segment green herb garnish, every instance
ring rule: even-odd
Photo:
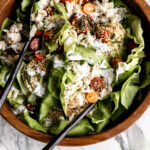
[[[80,29],[81,31],[83,28],[83,18],[81,18]]]
[[[112,43],[121,43],[121,41],[112,41]]]
[[[115,35],[114,33],[111,37],[111,39],[114,39]]]

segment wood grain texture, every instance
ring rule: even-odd
[[[62,140],[59,145],[68,146],[79,146],[92,144],[100,142],[108,139],[120,133],[130,127],[135,121],[141,117],[141,116],[149,106],[150,104],[150,89],[148,89],[142,102],[132,109],[130,111],[128,115],[124,117],[118,122],[114,125],[111,126],[107,128],[102,132],[98,134],[94,135],[85,136],[79,137],[67,137]],[[6,101],[0,113],[9,123],[21,132],[28,136],[29,136],[39,141],[47,143],[53,138],[53,136],[49,134],[40,132],[32,129],[25,124],[14,115],[11,110],[9,106]],[[145,32],[144,37],[145,35],[145,39],[149,39],[149,42],[150,40],[150,8],[147,3],[143,0],[127,0],[124,2],[128,3],[133,12],[137,14],[137,15],[141,17],[143,26]],[[0,25],[4,19],[11,14],[12,11],[15,3],[15,0],[0,0]],[[150,47],[150,42],[149,43],[148,41],[146,47]]]
[[[15,0],[0,0],[0,27],[6,17],[10,16],[15,5]]]

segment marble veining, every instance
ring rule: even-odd
[[[101,149],[102,150],[112,150],[110,149],[117,150],[150,150],[150,132],[149,128],[150,124],[150,119],[148,119],[150,114],[150,108],[149,108],[142,117],[142,118],[137,121],[138,122],[129,128],[129,129],[115,137],[104,142],[87,146],[77,147],[66,147],[58,146],[53,150],[90,150],[92,149],[97,150]],[[15,129],[10,125],[1,117],[0,118],[0,150],[41,150],[44,146],[45,144],[32,139],[24,135]]]
[[[53,149],[56,150],[150,150],[150,107],[139,120],[132,126],[124,132],[120,134],[115,137],[108,140],[100,143],[87,146],[77,147],[66,147],[58,146]],[[10,125],[0,116],[0,150],[40,150],[43,148],[45,144],[37,141],[26,136],[15,129]],[[146,0],[147,1],[150,5],[150,0]]]

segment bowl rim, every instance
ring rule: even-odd
[[[128,117],[118,124],[111,128],[94,135],[90,135],[78,137],[66,137],[58,144],[61,146],[83,146],[93,144],[104,141],[113,137],[122,132],[128,128],[138,120],[143,114],[149,106],[150,104],[150,88],[148,88],[148,91],[146,96],[141,103]],[[42,142],[47,143],[53,138],[53,135],[46,133],[41,132],[33,129],[28,126],[23,122],[16,116],[12,113],[11,109],[6,101],[5,103],[1,111],[0,110],[0,115],[10,124],[15,128],[24,134],[32,138]],[[150,24],[150,7],[146,1],[144,0],[134,0],[137,4],[143,11],[149,22]],[[7,9],[4,7],[8,6],[5,4],[2,9]],[[12,0],[7,0],[7,1],[11,1]],[[1,0],[4,1],[6,0]]]

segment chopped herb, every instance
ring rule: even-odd
[[[112,41],[112,43],[121,43],[121,41]]]
[[[95,34],[94,33],[97,29],[97,24],[95,22],[92,26],[92,29],[91,34]]]
[[[53,15],[59,14],[57,10],[55,8],[52,12]]]
[[[97,25],[98,24],[94,23],[94,28],[95,32],[97,29]]]
[[[109,27],[111,26],[107,24],[103,24],[104,27]]]
[[[83,18],[81,18],[80,29],[81,31],[83,28]]]
[[[92,27],[93,24],[90,18],[88,17],[87,16],[87,20]]]
[[[114,33],[111,37],[111,39],[114,39],[115,38],[115,34]]]

